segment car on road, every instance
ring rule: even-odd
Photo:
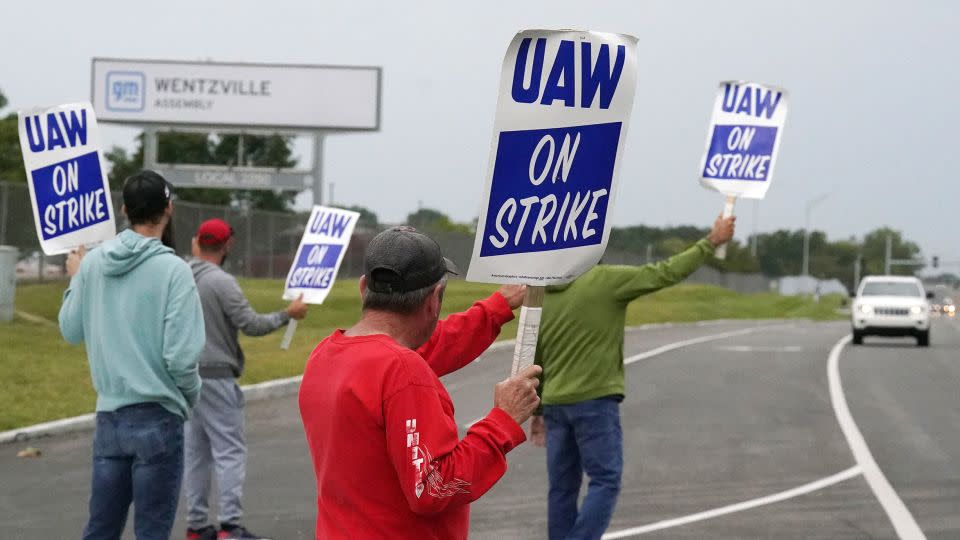
[[[851,310],[853,342],[856,346],[862,344],[865,336],[914,336],[919,346],[925,347],[929,345],[930,331],[930,305],[928,301],[933,297],[932,293],[925,293],[923,285],[920,280],[914,277],[896,276],[870,276],[863,279],[857,291]]]
[[[62,266],[49,257],[41,261],[43,256],[41,252],[37,251],[33,251],[16,263],[15,270],[15,275],[17,280],[59,279],[64,277],[64,271]]]
[[[956,316],[956,307],[953,300],[949,297],[942,300],[941,312],[951,317]]]

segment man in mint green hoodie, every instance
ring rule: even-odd
[[[718,218],[708,236],[685,251],[662,262],[640,266],[598,265],[568,285],[547,288],[535,361],[543,368],[541,390],[543,414],[533,418],[530,438],[539,446],[546,442],[549,483],[548,504],[549,540],[600,539],[609,524],[619,494],[623,460],[619,407],[625,392],[623,350],[626,309],[631,301],[683,281],[712,255],[715,247],[732,239],[735,218]],[[590,478],[587,494],[578,510],[577,503],[584,472]]]
[[[205,344],[204,322],[199,298],[190,267],[161,241],[173,214],[170,185],[153,171],[143,171],[127,179],[123,188],[123,209],[132,227],[84,255],[83,249],[68,256],[67,271],[72,277],[59,314],[61,334],[72,344],[85,343],[97,400],[96,429],[93,444],[93,468],[89,519],[82,536],[85,540],[121,538],[131,501],[134,506],[134,528],[137,540],[169,539],[175,516],[183,471],[183,424],[201,389],[197,359]]]

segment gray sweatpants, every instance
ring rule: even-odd
[[[187,509],[187,524],[194,529],[208,525],[209,504],[208,497],[211,487],[212,474],[216,474],[219,497],[218,501],[219,523],[239,524],[242,516],[242,494],[245,477],[246,448],[244,430],[244,396],[235,378],[203,378],[200,397],[185,426],[185,477],[184,481]]]

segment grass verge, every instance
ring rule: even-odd
[[[16,309],[46,319],[52,324],[37,323],[18,317],[10,324],[0,325],[0,431],[93,411],[95,400],[83,346],[70,346],[63,341],[55,324],[65,283],[19,285],[16,294]],[[703,285],[680,285],[639,299],[630,305],[627,320],[630,325],[660,322],[683,322],[714,319],[808,318],[822,320],[838,318],[836,311],[843,299],[838,296],[826,297],[819,305],[804,297],[785,297],[768,293],[743,295],[718,287]],[[281,351],[279,347],[282,331],[260,338],[240,338],[247,357],[246,370],[241,382],[246,384],[300,374],[308,356],[317,343],[336,329],[351,325],[360,316],[359,296],[356,280],[344,280],[337,283],[323,305],[312,307],[309,316],[300,324],[289,351]],[[241,285],[255,308],[262,312],[282,309],[285,303],[280,299],[282,280],[241,280]],[[445,312],[465,310],[476,300],[492,293],[496,286],[452,281],[445,295]],[[504,328],[501,339],[515,337],[516,326],[514,322]]]

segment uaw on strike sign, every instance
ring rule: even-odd
[[[308,221],[300,244],[287,278],[283,298],[287,300],[293,300],[303,294],[305,303],[321,304],[329,293],[333,285],[359,216],[357,212],[319,206],[314,206]]]
[[[84,103],[18,112],[19,138],[25,166],[38,235],[43,252],[48,255],[63,254],[77,247],[92,245],[114,237],[116,233],[115,218],[100,145],[97,122],[90,104]]]
[[[721,83],[715,102],[704,154],[700,167],[701,185],[729,196],[762,199],[770,186],[779,148],[788,107],[788,93],[780,88],[743,81],[728,81]]]
[[[533,30],[520,32],[508,47],[502,70],[489,167],[473,254],[467,278],[472,281],[537,285],[561,284],[572,280],[600,261],[611,229],[607,219],[617,190],[617,178],[636,86],[636,37],[598,32]]]

